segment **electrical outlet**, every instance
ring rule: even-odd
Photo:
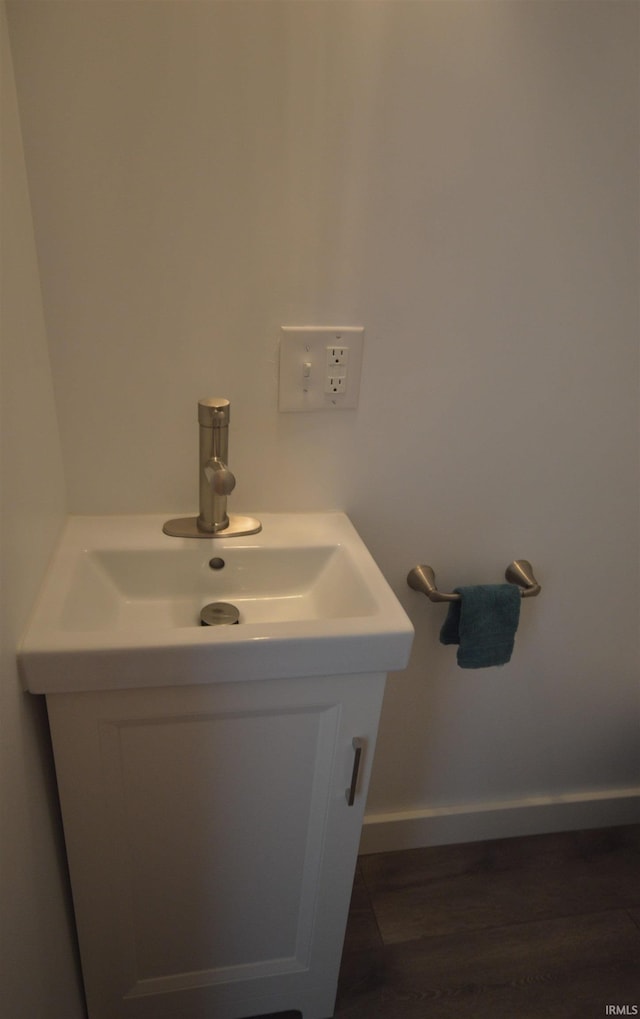
[[[345,375],[332,375],[327,377],[325,387],[325,392],[332,394],[340,394],[345,393],[347,380]]]
[[[327,346],[327,363],[329,368],[336,366],[343,366],[347,364],[348,358],[348,346]]]
[[[364,331],[363,327],[282,326],[280,339],[278,407],[280,411],[289,412],[350,410],[357,407],[358,402],[363,351]]]

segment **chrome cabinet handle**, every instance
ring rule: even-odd
[[[364,740],[355,736],[352,740],[352,744],[354,751],[354,759],[350,786],[344,791],[348,806],[352,806],[355,800],[359,769],[364,745]]]

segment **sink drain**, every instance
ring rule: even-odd
[[[232,604],[224,602],[215,602],[207,605],[201,610],[200,617],[200,623],[202,626],[225,625],[239,624],[239,610]]]

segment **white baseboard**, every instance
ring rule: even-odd
[[[548,796],[539,796],[510,801],[469,804],[365,815],[359,852],[365,854],[508,837],[640,823],[640,787],[632,787]]]

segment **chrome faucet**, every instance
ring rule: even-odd
[[[230,401],[224,398],[202,398],[198,403],[199,443],[199,514],[197,518],[181,518],[167,521],[162,530],[171,536],[190,537],[228,537],[257,533],[262,527],[256,518],[227,515],[227,498],[235,487],[236,479],[227,464],[228,456],[228,439],[230,415]]]

